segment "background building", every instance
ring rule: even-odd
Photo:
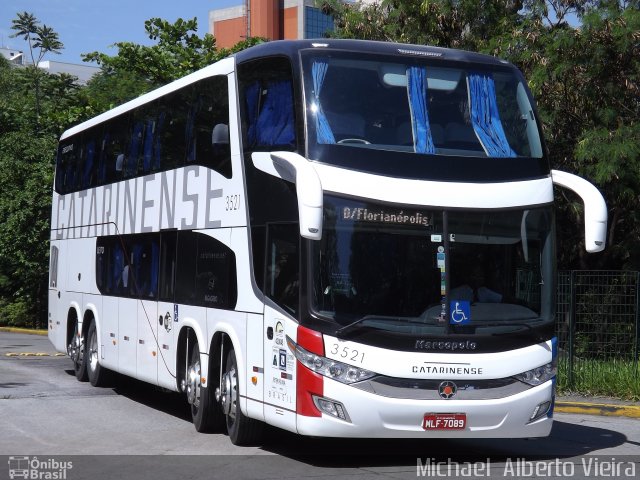
[[[239,5],[226,8],[209,11],[209,32],[216,37],[218,47],[230,47],[248,37],[264,37],[270,40],[289,39],[322,38],[326,32],[333,30],[333,19],[316,7],[314,0],[239,0]]]
[[[24,61],[24,55],[22,51],[14,49],[8,47],[0,46],[0,55],[7,59],[10,62],[15,65],[22,65]]]
[[[76,64],[46,60],[38,62],[38,67],[46,71],[51,74],[65,73],[77,77],[77,83],[84,86],[94,75],[100,72],[100,68],[89,64]]]
[[[92,77],[100,71],[100,68],[93,65],[85,64],[75,64],[64,62],[46,60],[38,62],[38,67],[52,74],[65,73],[77,77],[77,83],[84,86]],[[2,46],[0,49],[0,55],[6,58],[14,66],[24,67],[31,64],[22,51]]]

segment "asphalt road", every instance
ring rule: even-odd
[[[0,332],[0,479],[9,478],[26,456],[31,469],[49,474],[57,472],[63,479],[164,478],[312,478],[321,477],[366,479],[464,476],[498,478],[523,478],[531,476],[557,478],[636,478],[640,473],[640,419],[557,413],[551,437],[543,439],[472,440],[339,440],[304,438],[281,431],[268,430],[263,444],[252,447],[234,447],[225,434],[198,434],[191,424],[189,411],[184,397],[120,376],[112,388],[95,388],[75,380],[70,360],[65,356],[56,356],[46,337]],[[40,353],[49,355],[25,356],[20,353]]]

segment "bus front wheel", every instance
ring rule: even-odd
[[[226,424],[228,433],[231,440],[234,445],[248,445],[258,443],[261,437],[263,429],[263,423],[257,420],[247,417],[242,413],[239,400],[240,396],[238,377],[237,363],[234,350],[232,348],[228,353],[226,358],[225,369],[222,380],[220,399],[223,411],[226,417]]]

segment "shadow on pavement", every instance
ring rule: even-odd
[[[488,457],[493,462],[501,462],[507,459],[522,458],[534,460],[549,460],[586,455],[598,450],[616,447],[626,442],[626,436],[617,432],[605,429],[567,423],[556,420],[550,436],[546,438],[526,439],[427,439],[423,440],[409,439],[327,439],[300,437],[290,433],[269,429],[261,449],[315,466],[334,467],[347,467],[416,466],[418,457],[425,461],[428,457],[434,462],[450,461],[467,462],[486,461]]]

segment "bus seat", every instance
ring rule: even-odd
[[[467,146],[470,144],[474,145],[478,145],[478,140],[471,125],[465,125],[458,123],[448,123],[446,127],[445,138],[448,147],[452,148]]]
[[[227,124],[220,123],[215,125],[212,131],[212,145],[229,145],[229,128]]]

